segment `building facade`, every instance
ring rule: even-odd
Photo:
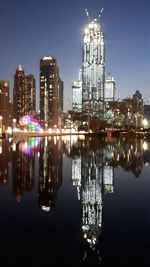
[[[58,77],[58,96],[57,100],[58,106],[58,126],[59,128],[63,128],[63,112],[64,100],[63,102],[64,96],[64,84],[60,77]]]
[[[144,108],[143,103],[143,99],[142,95],[139,91],[138,89],[133,96],[132,99],[132,103],[133,113],[140,113],[143,117]]]
[[[42,58],[40,60],[40,115],[41,125],[43,126],[48,125],[46,126],[51,127],[58,126],[58,124],[60,124],[58,117],[60,116],[60,110],[62,110],[63,100],[62,102],[63,94],[63,83],[59,77],[59,70],[57,64],[56,57],[46,56]]]
[[[72,110],[76,112],[82,112],[82,81],[75,81],[77,82],[73,82],[72,87]]]
[[[9,124],[9,81],[0,81],[0,131],[2,132],[6,130],[8,128]]]
[[[29,114],[28,113],[33,115],[34,117],[36,113],[36,81],[33,75],[28,75],[26,76],[25,77],[25,91],[26,95],[25,108],[25,114]]]
[[[24,116],[26,114],[30,114],[35,115],[36,109],[36,84],[35,79],[33,75],[27,75],[26,77],[24,70],[21,65],[18,65],[16,72],[14,76],[14,82],[13,99],[14,113],[14,117],[17,121],[18,122],[20,118]]]
[[[21,65],[18,65],[18,66],[15,73],[14,78],[14,85],[13,94],[13,98],[14,114],[15,118],[17,121],[18,122],[20,118],[24,115],[24,110],[25,92],[25,75],[24,70]]]
[[[115,99],[115,90],[116,88],[115,83],[115,79],[109,72],[106,78],[105,83],[104,98],[106,103],[112,101],[116,100]]]
[[[104,38],[104,34],[101,28],[99,21],[95,19],[88,24],[84,32],[83,44],[82,65],[82,86],[83,90],[82,95],[82,108],[84,113],[96,116],[102,119],[104,118],[104,95],[105,73],[105,53]]]

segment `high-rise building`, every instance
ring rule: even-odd
[[[82,81],[75,81],[77,82],[73,82],[72,87],[72,107],[73,111],[78,112],[82,112]]]
[[[57,64],[56,57],[46,56],[40,59],[40,116],[41,124],[43,127],[46,123],[49,127],[57,126],[61,126],[58,118],[60,117],[60,112],[62,108],[63,102],[62,97],[63,99],[63,83],[60,79],[59,74],[59,70]]]
[[[24,70],[21,65],[18,65],[16,72],[14,76],[14,85],[13,96],[14,114],[15,118],[17,121],[18,122],[20,117],[21,118],[24,114],[24,105],[25,87],[25,77]]]
[[[25,111],[26,115],[27,113],[31,114],[35,116],[36,112],[36,83],[35,79],[33,75],[27,75],[25,78],[25,88],[26,96],[25,107]]]
[[[105,102],[107,102],[114,101],[115,95],[115,79],[109,72],[107,78],[106,76],[105,85],[104,96]]]
[[[35,115],[36,107],[36,86],[35,79],[33,75],[27,75],[26,77],[24,70],[21,65],[18,65],[16,72],[14,76],[14,85],[13,98],[14,112],[14,116],[17,121],[18,122],[20,118],[26,114],[30,114]]]
[[[141,94],[138,89],[133,96],[132,99],[132,114],[134,114],[135,120],[135,125],[136,129],[138,126],[139,128],[142,127],[142,123],[144,116],[144,107],[142,94]]]
[[[58,127],[62,128],[63,126],[63,116],[62,118],[63,114],[63,108],[64,104],[63,100],[64,96],[64,84],[62,80],[61,81],[60,77],[58,77],[58,100],[57,98],[58,106]]]
[[[9,81],[0,81],[0,124],[1,124],[0,126],[1,130],[0,130],[1,132],[6,130],[8,128],[9,124]]]
[[[81,74],[81,70],[80,68],[78,76],[78,80],[74,82],[73,81],[72,88],[72,110],[76,112],[82,112],[82,85]]]
[[[139,91],[138,89],[133,96],[132,99],[132,103],[133,113],[139,113],[143,116],[144,109],[143,104],[143,100],[142,95]]]
[[[87,26],[84,32],[83,45],[82,68],[82,86],[83,90],[82,97],[83,97],[82,102],[82,108],[84,113],[99,117],[99,118],[103,119],[104,115],[104,95],[105,73],[105,55],[104,38],[104,34],[101,28],[101,26],[98,20],[94,18]]]

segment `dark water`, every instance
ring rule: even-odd
[[[150,266],[150,143],[145,140],[122,140],[118,139],[106,141],[98,138],[77,138],[73,137],[57,138],[31,138],[25,141],[0,140],[0,260],[1,266],[109,266],[146,266]]]

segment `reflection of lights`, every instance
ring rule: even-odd
[[[45,138],[45,144],[46,148],[48,144],[48,140],[46,136]]]
[[[143,145],[143,149],[146,150],[148,149],[148,145],[144,140]]]
[[[44,206],[42,206],[42,210],[46,212],[49,212],[50,211],[50,207]]]
[[[54,145],[58,144],[57,143],[57,138],[58,137],[54,136]]]
[[[89,231],[90,227],[89,225],[83,225],[82,228],[84,230]]]
[[[51,134],[52,134],[53,130],[50,128],[48,128],[48,133]]]
[[[148,126],[148,122],[147,119],[143,119],[143,122],[142,120],[144,128],[146,128]]]
[[[32,154],[32,151],[34,151],[38,150],[40,142],[40,138],[38,137],[31,137],[33,138],[29,138],[27,143],[27,141],[25,142],[20,142],[19,145],[19,149],[24,153],[30,155]]]
[[[12,147],[13,151],[16,151],[16,143],[13,143],[13,149]]]
[[[12,133],[12,128],[10,127],[8,127],[7,132],[10,136]]]

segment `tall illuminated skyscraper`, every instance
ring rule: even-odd
[[[13,95],[13,99],[14,113],[15,119],[17,119],[18,122],[20,120],[18,119],[24,115],[24,105],[25,87],[25,75],[24,70],[21,65],[18,65],[18,66],[15,73],[14,78],[14,84]]]
[[[30,114],[35,115],[36,101],[36,88],[35,79],[33,75],[27,75],[26,77],[24,70],[21,65],[18,65],[16,72],[14,76],[14,83],[13,98],[14,114],[14,118],[16,118],[18,123],[20,118],[26,114]]]
[[[95,19],[88,24],[84,32],[83,45],[82,68],[82,86],[83,90],[82,97],[82,108],[84,113],[99,117],[99,118],[103,119],[104,115],[104,95],[105,73],[105,55],[104,38],[104,34],[101,27],[99,20]]]
[[[26,99],[25,104],[25,113],[29,113],[33,115],[35,115],[36,111],[36,83],[35,79],[33,75],[27,75],[25,78],[25,88],[26,96],[25,94]]]
[[[8,127],[9,125],[9,81],[2,81],[1,79],[0,84],[0,119],[1,123],[0,124],[3,124],[0,127],[1,128],[0,131],[2,131],[2,128],[4,132]]]
[[[62,101],[63,95],[63,83],[60,78],[59,75],[59,69],[57,65],[57,61],[55,57],[48,56],[44,56],[46,57],[41,58],[40,63],[40,117],[41,123],[43,126],[47,123],[48,127],[52,127],[56,125],[59,126],[58,124],[62,124],[59,122],[60,112],[61,110],[62,112],[63,99]]]

